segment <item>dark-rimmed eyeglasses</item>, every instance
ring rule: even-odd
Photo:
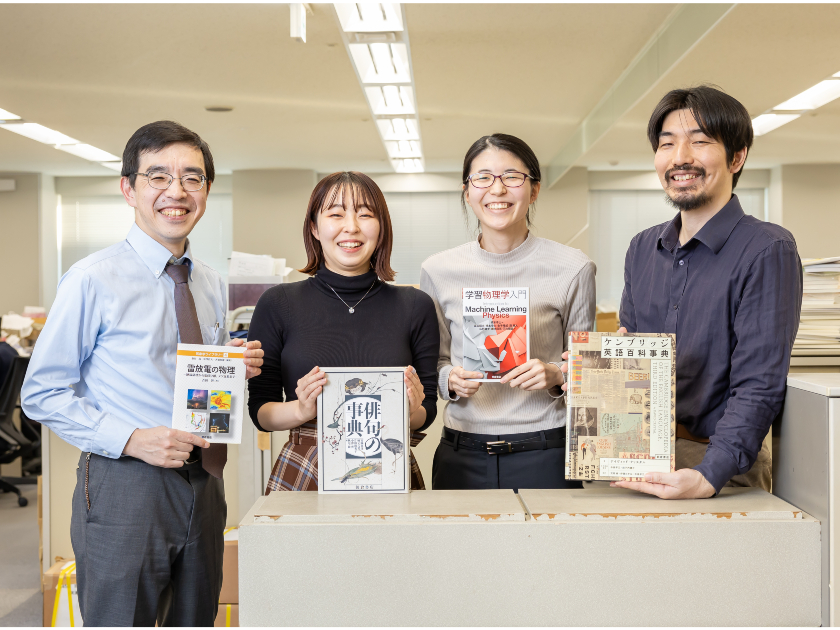
[[[536,181],[534,177],[524,173],[513,171],[508,171],[501,175],[494,175],[490,173],[477,173],[469,176],[468,179],[475,188],[482,189],[488,188],[492,186],[497,178],[501,180],[502,184],[507,188],[514,188],[521,187],[525,182],[527,178],[529,178]]]
[[[150,186],[159,190],[165,190],[169,188],[175,178],[170,174],[163,172],[149,172],[145,173],[135,173],[135,175],[140,175],[146,177]],[[206,180],[206,176],[197,174],[188,174],[179,178],[183,190],[187,192],[195,192],[201,190],[204,186]]]

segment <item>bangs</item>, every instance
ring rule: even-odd
[[[373,212],[376,217],[380,218],[381,214],[381,210],[375,201],[373,193],[361,178],[354,177],[354,173],[345,173],[341,178],[334,186],[328,195],[320,211],[321,213],[336,204],[336,200],[340,198],[342,207],[346,211],[351,204],[354,207],[364,206]]]

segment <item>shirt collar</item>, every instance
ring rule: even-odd
[[[736,195],[733,194],[729,202],[708,221],[697,233],[693,238],[705,244],[715,255],[721,250],[737,224],[745,215]],[[681,228],[681,214],[677,213],[673,220],[666,225],[659,237],[659,243],[671,252],[679,242],[679,232]]]
[[[132,226],[126,239],[131,246],[154,275],[159,278],[173,257],[170,251],[147,234],[135,223]],[[193,267],[189,241],[187,240],[184,256],[176,260],[173,264],[188,264],[191,278]]]

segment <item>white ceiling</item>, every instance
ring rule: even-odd
[[[284,4],[0,5],[0,107],[120,156],[130,133],[149,121],[170,117],[196,130],[210,143],[220,172],[256,168],[305,168],[323,172],[344,169],[386,172],[390,165],[343,44],[331,4],[315,4],[307,20],[307,44],[289,38],[289,8]],[[501,131],[518,135],[531,144],[541,161],[548,163],[676,6],[667,4],[410,4],[405,7],[427,171],[459,171],[464,151],[481,135]],[[710,81],[723,87],[756,115],[840,70],[840,5],[745,4],[737,6],[577,163],[593,169],[650,168],[652,155],[645,138],[646,119],[658,99],[670,88]],[[840,161],[840,105],[839,101],[756,140],[748,167]],[[58,175],[104,175],[110,170],[0,129],[0,171],[37,171]],[[233,105],[231,113],[208,113],[204,106]]]

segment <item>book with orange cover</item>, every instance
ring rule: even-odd
[[[508,372],[528,361],[530,356],[528,331],[529,317],[529,293],[526,287],[509,288],[463,288],[463,366],[465,370],[482,373],[483,377],[475,380],[485,382],[498,381]]]

